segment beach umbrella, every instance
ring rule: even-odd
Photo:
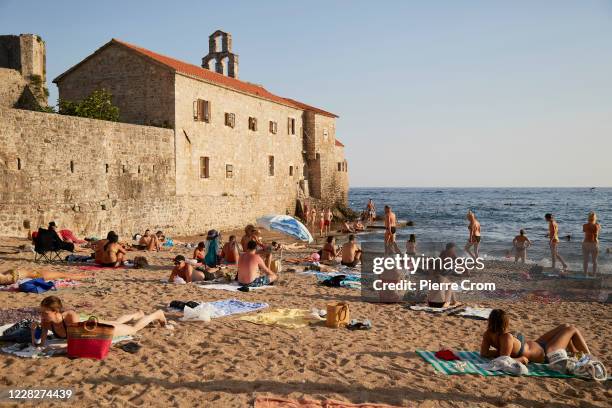
[[[299,221],[293,217],[286,215],[266,215],[257,219],[257,225],[268,230],[275,230],[303,241],[310,243],[314,241],[313,237],[305,226]]]

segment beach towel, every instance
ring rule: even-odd
[[[598,278],[594,276],[588,276],[575,274],[571,275],[563,275],[555,273],[546,273],[542,274],[546,277],[551,278],[563,279],[580,280],[594,280]]]
[[[245,313],[251,312],[263,309],[268,307],[268,304],[264,303],[247,302],[236,299],[228,299],[226,300],[221,300],[212,302],[208,302],[216,311],[211,317],[215,318],[220,317],[236,314]]]
[[[23,283],[19,284],[19,290],[20,292],[41,294],[47,291],[55,289],[54,283],[51,281],[46,282],[43,278],[37,278],[35,279],[31,279]]]
[[[236,282],[231,283],[209,283],[211,284],[201,283],[197,284],[196,286],[203,289],[220,290],[230,291],[235,292],[241,292],[237,289],[241,286]],[[253,287],[249,287],[249,291],[257,290],[261,290],[274,287],[270,285],[265,285],[263,286]]]
[[[470,307],[468,306],[464,308],[452,313],[453,315],[480,320],[487,320],[490,314],[493,309],[489,308]]]
[[[87,241],[77,238],[75,234],[70,230],[66,229],[63,229],[59,231],[60,234],[64,240],[69,241],[75,244],[82,244],[87,242]]]
[[[64,339],[49,339],[45,348],[34,347],[30,344],[15,344],[0,348],[3,353],[14,355],[23,358],[30,358],[34,359],[38,358],[51,357],[57,355],[67,354],[67,341]],[[121,336],[113,338],[112,343],[113,344],[125,341],[132,340],[133,336]]]
[[[407,307],[411,310],[416,311],[422,311],[430,313],[437,313],[435,314],[447,313],[451,311],[457,310],[458,308],[462,308],[462,306],[450,306],[441,308],[435,307],[431,307],[427,305],[410,305]]]
[[[401,407],[384,404],[368,403],[355,404],[348,402],[333,400],[329,399],[321,401],[313,400],[304,398],[296,399],[292,399],[276,397],[257,396],[254,402],[254,408],[399,408]]]
[[[314,316],[309,310],[299,309],[278,309],[268,312],[264,312],[254,315],[242,317],[238,320],[242,320],[257,324],[276,326],[287,328],[302,328],[314,323],[324,322],[326,320],[318,316]]]
[[[485,368],[488,367],[491,360],[481,357],[479,353],[475,351],[456,351],[455,354],[462,360],[458,361],[447,361],[437,358],[434,351],[418,350],[415,352],[422,358],[433,366],[436,371],[447,375],[462,374],[476,374],[484,376],[490,376],[511,375],[502,371],[490,371]],[[561,378],[572,378],[576,376],[567,374],[563,374],[550,369],[547,364],[529,363],[527,367],[529,371],[525,376]]]
[[[78,266],[80,270],[91,271],[101,270],[112,269],[126,269],[126,266],[107,267],[99,265],[86,265],[82,266]]]
[[[251,312],[267,308],[269,305],[265,303],[247,302],[236,299],[227,299],[211,302],[201,302],[198,306],[205,307],[209,314],[210,318],[216,318],[231,315]]]

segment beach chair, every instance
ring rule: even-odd
[[[34,253],[35,251],[34,260],[36,262],[45,262],[62,261],[61,253],[62,251],[57,235],[52,231],[41,228],[40,227],[36,235],[33,239],[34,245]]]

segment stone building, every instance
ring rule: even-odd
[[[336,115],[292,99],[277,96],[261,86],[238,79],[238,56],[233,53],[231,35],[218,30],[209,37],[209,52],[202,60],[202,66],[193,65],[114,39],[55,79],[62,100],[79,101],[98,89],[107,89],[113,96],[113,103],[118,106],[123,124],[57,115],[0,108],[0,172],[6,182],[0,185],[0,224],[11,234],[19,233],[31,223],[33,228],[52,218],[80,232],[101,234],[112,228],[128,234],[150,227],[182,234],[202,232],[209,228],[239,227],[266,213],[294,213],[305,200],[329,207],[347,204],[348,170],[342,143],[336,139]],[[49,198],[32,207],[37,195]]]

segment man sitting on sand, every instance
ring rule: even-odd
[[[152,234],[148,228],[144,233],[144,235],[140,238],[139,243],[140,248],[147,251],[160,251],[160,244],[158,240],[156,235]]]
[[[177,255],[174,259],[174,267],[170,276],[168,280],[169,283],[174,283],[176,277],[180,278],[187,283],[206,280],[204,273],[198,270],[194,270],[191,264],[187,263],[183,255]]]
[[[355,242],[355,236],[351,234],[348,238],[348,242],[344,244],[341,250],[342,256],[341,264],[350,267],[354,267],[359,264],[361,259],[362,251],[359,247]]]
[[[241,286],[246,287],[257,287],[271,284],[277,280],[278,276],[267,267],[261,257],[256,253],[257,245],[256,241],[249,241],[247,244],[246,251],[240,255],[238,263],[238,281]],[[264,273],[264,275],[260,275],[260,271]]]
[[[231,235],[229,238],[229,242],[225,243],[222,249],[221,256],[224,262],[228,264],[237,264],[239,257],[239,250],[235,235]]]
[[[459,306],[460,304],[456,299],[453,291],[450,287],[451,281],[445,274],[449,272],[444,273],[435,268],[430,271],[430,281],[433,283],[441,284],[439,290],[429,290],[427,297],[427,302],[429,307],[440,308],[444,308],[452,306]]]
[[[339,254],[336,248],[335,242],[335,238],[332,236],[328,236],[326,244],[323,247],[321,251],[321,261],[335,261],[335,259]]]
[[[106,239],[96,242],[95,253],[95,262],[100,265],[106,267],[117,267],[123,265],[126,252],[122,245],[118,244],[119,236],[113,231],[109,231]]]

